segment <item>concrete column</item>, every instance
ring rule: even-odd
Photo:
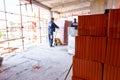
[[[119,5],[118,7],[120,0],[108,0],[107,3],[107,9],[115,9],[119,8]]]
[[[53,16],[53,11],[50,11],[50,18],[54,17]]]
[[[118,5],[120,1],[120,0],[94,0],[92,1],[91,2],[91,14],[99,14],[104,13],[105,9],[114,9],[119,8]]]
[[[95,0],[91,2],[91,14],[97,14],[104,13],[104,12],[107,7],[107,0]]]

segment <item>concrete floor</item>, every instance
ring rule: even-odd
[[[64,80],[65,77],[71,64],[72,64],[72,57],[74,56],[67,53],[67,46],[60,46],[52,47],[52,48],[47,45],[43,44],[41,45],[37,45],[30,48],[29,49],[19,53],[12,54],[8,56],[4,57],[3,65],[0,68],[0,80]],[[67,80],[71,80],[72,72],[73,71],[71,71],[67,79]]]

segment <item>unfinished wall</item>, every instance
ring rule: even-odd
[[[119,4],[120,0],[95,0],[91,2],[91,14],[97,14],[104,13],[104,10],[107,9],[113,9],[118,8],[118,4],[119,6],[118,2]]]
[[[120,0],[108,0],[107,8],[108,8],[111,9],[109,8],[115,9],[113,8],[118,8],[118,4],[120,1]]]
[[[104,13],[105,8],[106,10],[107,4],[107,0],[95,0],[91,2],[91,14],[93,14]]]

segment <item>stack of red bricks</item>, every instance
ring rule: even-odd
[[[120,9],[113,9],[112,11],[111,9],[108,17],[108,34],[107,47],[107,51],[105,60],[104,69],[104,80],[120,80]]]
[[[78,19],[78,36],[76,37],[75,46],[75,55],[73,59],[73,75],[72,80],[120,80],[120,43],[120,9],[111,9],[109,13],[110,14],[99,14],[93,15],[79,16]]]

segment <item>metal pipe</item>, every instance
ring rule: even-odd
[[[39,35],[40,39],[40,43],[42,43],[41,33],[41,29],[40,20],[40,8],[38,8],[38,12],[39,20],[39,29],[40,37]]]
[[[67,80],[67,78],[72,68],[73,64],[72,63],[66,75],[64,80]]]
[[[4,4],[4,6],[5,18],[6,30],[7,36],[7,40],[9,40],[8,29],[7,20],[6,8],[6,4],[5,0],[3,0]],[[9,41],[8,42],[8,48],[9,46]],[[10,54],[10,49],[9,52]]]
[[[23,51],[24,49],[24,40],[23,35],[24,37],[23,33],[23,29],[22,18],[22,13],[21,4],[21,0],[19,0],[20,8],[20,19],[21,27],[21,31],[22,35],[21,33],[22,41]]]

